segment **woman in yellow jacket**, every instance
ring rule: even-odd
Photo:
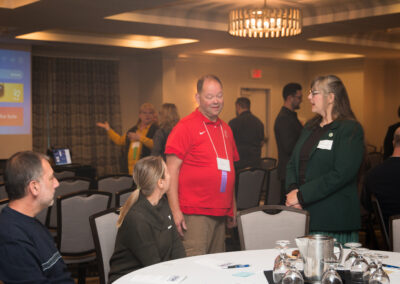
[[[145,103],[141,105],[139,113],[139,119],[136,125],[127,131],[127,133],[121,136],[112,129],[107,121],[103,123],[99,122],[96,125],[106,130],[110,139],[117,145],[125,146],[124,157],[128,166],[128,172],[132,175],[134,166],[139,159],[150,155],[153,147],[153,137],[158,127],[157,123],[155,121],[155,109],[153,105],[149,103]]]

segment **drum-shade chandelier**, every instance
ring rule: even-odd
[[[296,8],[266,8],[266,0],[264,0],[264,8],[248,9],[244,8],[231,10],[229,14],[229,33],[233,36],[252,38],[272,38],[287,37],[297,35],[301,33],[302,25],[302,19],[300,10]]]

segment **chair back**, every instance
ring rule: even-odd
[[[264,170],[268,170],[276,167],[277,165],[277,160],[275,158],[265,157],[261,159],[261,168],[266,169]]]
[[[383,162],[383,154],[375,151],[376,152],[371,152],[366,155],[366,159],[365,164],[366,170],[367,170],[371,169],[375,167]]]
[[[1,199],[0,202],[0,214],[2,210],[2,209],[6,207],[8,204],[9,203],[9,199],[5,198],[7,199]]]
[[[379,226],[385,246],[384,250],[390,250],[390,242],[388,232],[386,227],[381,209],[379,202],[374,194],[371,194],[371,201],[374,214],[378,222]]]
[[[282,195],[283,197],[281,182],[279,178],[278,172],[278,168],[276,167],[268,170],[267,177],[267,181],[266,196],[264,204],[267,205],[280,205],[281,203]]]
[[[70,171],[66,170],[64,171],[56,172],[55,170],[54,175],[55,176],[57,180],[61,180],[61,179],[73,177],[75,176],[75,172],[74,171]]]
[[[307,211],[279,205],[263,205],[265,206],[245,210],[238,213],[238,223],[240,243],[242,250],[265,249],[275,248],[277,240],[290,240],[291,244],[295,244],[294,239],[301,236],[308,234],[309,228],[309,214]]]
[[[48,227],[53,229],[57,227],[57,197],[84,190],[88,190],[91,182],[89,179],[79,178],[67,178],[59,181],[59,187],[56,188],[54,198],[54,202],[52,207],[50,207],[49,212],[49,222]]]
[[[85,190],[57,197],[57,217],[58,221],[57,232],[57,244],[61,254],[69,256],[87,254],[94,251],[94,245],[89,222],[89,217],[99,212],[109,208],[112,194],[105,192],[100,192],[89,190]]]
[[[242,210],[258,206],[259,205],[260,197],[266,174],[266,172],[264,169],[256,168],[247,168],[237,172],[236,177],[236,204],[238,210]]]
[[[6,191],[5,185],[4,183],[0,183],[0,199],[4,199],[8,198],[8,195]]]
[[[390,217],[390,233],[391,247],[394,252],[400,252],[400,215],[395,215]]]
[[[118,209],[112,208],[95,214],[89,217],[89,220],[93,238],[96,252],[98,267],[100,282],[100,284],[104,284],[108,283],[108,275],[110,268],[109,261],[114,251],[116,238],[118,229],[116,225],[119,214]]]
[[[131,188],[135,185],[134,184],[132,176],[128,175],[114,175],[110,176],[106,176],[98,179],[98,190],[101,191],[111,192],[114,196],[116,192],[126,189]],[[115,197],[113,196],[112,204],[114,204]]]
[[[129,197],[134,190],[133,188],[127,188],[129,189],[122,190],[115,193],[115,207],[119,208],[119,207],[123,206],[123,205]]]

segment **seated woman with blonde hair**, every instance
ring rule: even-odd
[[[168,190],[170,185],[170,176],[165,163],[161,157],[150,156],[139,160],[135,166],[133,174],[133,178],[138,187],[130,196],[122,208],[117,224],[118,230],[114,252],[110,260],[110,268],[109,279],[110,283],[130,272],[146,266],[165,261],[185,257],[185,252],[180,238],[177,232],[165,194]]]

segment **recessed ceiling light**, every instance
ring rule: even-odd
[[[196,39],[178,38],[169,38],[156,36],[138,35],[112,35],[106,36],[103,34],[94,34],[76,33],[58,30],[48,30],[44,31],[36,32],[17,36],[16,38],[21,39],[33,40],[61,42],[85,44],[105,45],[110,46],[116,46],[134,48],[151,49],[183,44],[198,42]]]
[[[1,0],[0,3],[0,8],[10,9],[14,9],[27,5],[40,1],[41,0],[5,0]]]

